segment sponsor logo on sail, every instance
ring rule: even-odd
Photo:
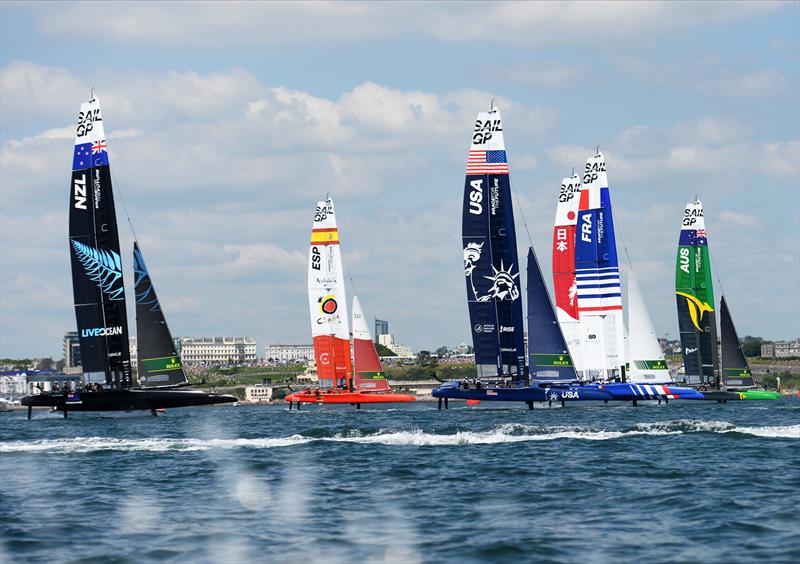
[[[692,322],[696,329],[701,332],[703,331],[699,324],[702,320],[706,312],[714,312],[713,307],[706,302],[702,302],[696,297],[686,293],[680,292],[676,292],[676,294],[685,298],[686,298],[687,304]]]
[[[114,327],[86,328],[81,331],[81,337],[94,337],[107,336],[122,335],[122,326],[116,326]]]
[[[338,308],[338,304],[334,295],[328,295],[320,298],[318,301],[320,305],[320,311],[325,314],[330,315],[334,314]]]

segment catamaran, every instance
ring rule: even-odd
[[[352,361],[349,322],[338,229],[332,200],[329,196],[325,201],[318,202],[315,210],[310,245],[308,275],[308,293],[313,342],[318,378],[318,387],[291,393],[285,397],[291,407],[296,403],[298,410],[302,403],[337,404],[352,404],[359,408],[362,403],[390,403],[415,401],[415,396],[406,394],[386,393],[390,388],[376,351],[358,299],[354,297],[353,312],[353,338],[355,357],[355,375]]]
[[[448,399],[496,401],[524,401],[531,410],[534,402],[588,399],[611,399],[607,393],[596,388],[578,389],[563,383],[578,380],[545,286],[533,276],[528,282],[530,375],[526,359],[524,340],[522,297],[519,287],[519,265],[509,175],[500,110],[493,106],[489,112],[478,113],[467,158],[462,217],[462,238],[465,282],[476,365],[476,379],[446,382],[431,393],[439,399],[439,408],[448,406]],[[531,247],[528,256],[528,272],[542,274]]]
[[[722,357],[722,371],[718,352],[714,292],[703,206],[700,200],[687,204],[684,211],[677,255],[676,276],[676,296],[682,355],[684,364],[685,381],[701,390],[705,399],[721,401],[748,399],[778,399],[780,394],[755,388],[755,382],[744,355],[724,296],[721,300]]]
[[[134,386],[131,367],[124,281],[104,125],[98,99],[94,95],[90,101],[81,105],[76,133],[70,191],[69,238],[75,311],[79,334],[83,371],[83,385],[81,389],[47,392],[25,397],[20,402],[28,407],[28,419],[34,406],[49,407],[62,411],[66,418],[69,411],[150,410],[155,415],[157,409],[238,401],[233,396],[174,389],[187,383],[179,357],[175,352],[141,255],[134,249],[134,269],[138,268],[136,285],[145,284],[151,289],[145,295],[153,314],[139,321],[137,296],[137,319],[140,348],[140,378],[138,386]],[[164,331],[171,344],[164,342]],[[162,357],[150,356],[162,352]]]

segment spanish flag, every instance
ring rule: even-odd
[[[339,244],[338,228],[320,228],[318,229],[313,229],[311,236],[311,245],[322,245]]]

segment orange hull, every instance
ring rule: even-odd
[[[386,393],[368,393],[355,391],[339,390],[321,390],[319,391],[310,391],[296,392],[286,396],[284,401],[302,403],[333,404],[387,403],[406,402],[412,402],[416,400],[415,396],[406,394]]]

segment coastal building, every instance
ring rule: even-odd
[[[374,322],[374,337],[375,343],[380,343],[379,336],[389,334],[389,325],[387,320],[381,320],[375,317]]]
[[[761,346],[761,357],[775,358],[800,357],[800,338],[789,341],[777,341],[773,343],[766,343]]]
[[[268,402],[272,400],[273,394],[273,386],[266,384],[256,384],[245,387],[245,398],[247,402],[255,403],[262,402]]]
[[[11,401],[17,401],[28,394],[27,375],[24,373],[0,374],[0,398]]]
[[[307,367],[303,374],[297,375],[297,381],[304,381],[312,383],[318,382],[318,375],[316,366],[316,362],[313,358],[308,361]]]
[[[378,343],[386,347],[396,354],[399,357],[413,357],[413,353],[410,348],[395,342],[394,336],[391,334],[384,334],[379,336]]]
[[[65,334],[63,340],[63,346],[64,368],[66,373],[70,369],[81,368],[81,353],[78,331],[70,331]]]
[[[251,364],[256,362],[256,340],[249,337],[216,337],[185,337],[181,339],[181,356],[184,364]]]
[[[304,362],[314,358],[314,353],[313,344],[272,344],[265,346],[264,353],[264,359],[268,361],[283,362]]]

